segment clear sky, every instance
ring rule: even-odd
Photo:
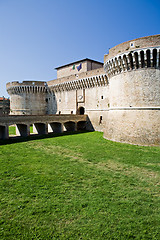
[[[108,53],[108,49],[122,42],[141,37],[160,33],[160,0],[135,0],[133,1],[119,0],[28,0],[0,0],[0,96],[4,96],[8,97],[6,90],[6,83],[15,80],[21,81],[30,79],[35,80],[49,80],[56,79],[56,70],[53,68],[84,58],[90,58],[99,61],[103,61],[104,54]]]

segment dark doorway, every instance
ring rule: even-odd
[[[79,107],[78,112],[79,115],[84,115],[85,111],[84,107]]]

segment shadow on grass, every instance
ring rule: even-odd
[[[0,145],[4,145],[11,144],[15,143],[24,142],[35,140],[41,139],[52,138],[70,135],[84,134],[85,133],[91,132],[92,131],[88,131],[84,130],[85,131],[79,131],[75,132],[69,131],[61,133],[50,133],[42,135],[37,134],[33,134],[29,136],[25,137],[17,136],[11,137],[8,139],[0,140]]]

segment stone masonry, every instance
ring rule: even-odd
[[[21,83],[17,82],[12,82],[7,84],[7,90],[11,97],[11,115],[30,115],[71,114],[88,114],[88,122],[86,128],[89,130],[103,131],[105,138],[110,140],[135,144],[148,145],[160,145],[160,35],[155,35],[132,40],[118,45],[109,50],[109,54],[104,55],[104,64],[100,62],[89,59],[85,59],[61,66],[57,68],[57,79],[46,82],[25,81]]]

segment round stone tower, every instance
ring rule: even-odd
[[[11,97],[10,106],[10,114],[17,115],[24,115],[22,114],[31,115],[43,115],[48,114],[48,107],[49,95],[51,94],[46,82],[40,81],[24,81],[21,83],[16,81],[14,82],[7,83],[7,91]]]
[[[145,37],[126,42],[118,45],[109,50],[109,54],[104,56],[104,67],[109,79],[109,94],[110,104],[106,122],[106,126],[104,132],[104,137],[111,140],[136,144],[149,145],[160,145],[160,35],[155,35],[153,36]]]

